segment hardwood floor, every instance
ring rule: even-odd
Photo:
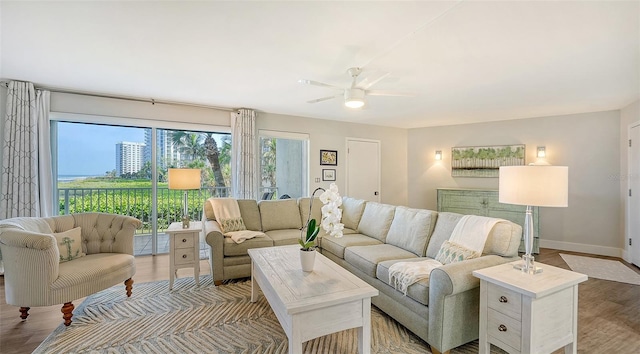
[[[578,353],[640,353],[640,286],[591,278],[579,286],[579,298]],[[4,277],[0,277],[0,353],[31,353],[62,321],[61,305],[46,307],[32,307],[27,321],[21,321],[18,307],[10,306],[5,303],[4,286]],[[169,279],[169,259],[167,254],[158,256],[141,256],[136,258],[137,271],[134,280],[138,283]],[[579,253],[546,249],[541,249],[541,253],[536,257],[537,261],[562,268],[569,269],[558,253],[585,255]],[[192,269],[182,269],[177,273],[180,277],[193,276]],[[209,267],[207,261],[201,261],[201,274],[209,274]],[[629,267],[640,274],[640,269],[623,261]],[[83,301],[81,299],[73,302],[77,306]],[[599,258],[612,259],[616,258],[595,256]],[[135,282],[133,289],[135,293]]]

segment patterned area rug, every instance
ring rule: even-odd
[[[564,254],[560,254],[560,255],[570,268],[574,271],[588,275],[589,277],[638,285],[640,285],[640,275],[620,262],[619,261],[588,257]]]
[[[288,353],[287,338],[264,296],[256,303],[250,303],[250,282],[246,281],[214,287],[209,276],[201,276],[201,287],[196,287],[193,278],[179,278],[174,285],[174,291],[168,292],[168,281],[134,284],[132,297],[127,300],[122,286],[116,286],[90,296],[75,310],[72,325],[66,328],[61,323],[33,353],[275,353]],[[376,308],[372,306],[372,353],[430,353],[427,344]],[[305,342],[304,353],[357,353],[357,336],[355,328]],[[478,353],[478,342],[476,341],[452,350],[454,354]]]

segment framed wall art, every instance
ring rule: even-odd
[[[320,165],[324,165],[337,166],[337,151],[335,150],[320,150]]]
[[[499,177],[499,166],[508,166],[525,165],[525,144],[518,144],[516,145],[500,145],[486,146],[464,147],[453,147],[451,157],[452,177]]]
[[[336,170],[334,169],[323,169],[322,172],[322,180],[325,181],[336,181]]]

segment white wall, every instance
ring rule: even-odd
[[[628,168],[628,153],[629,149],[628,145],[629,135],[629,129],[632,124],[634,125],[640,123],[640,100],[638,100],[633,103],[621,109],[620,124],[620,175],[620,206],[621,210],[620,217],[620,224],[623,230],[623,240],[625,253],[622,257],[629,261],[628,257],[630,248],[626,240],[629,236],[627,233],[627,216],[628,184],[628,180],[633,176],[630,176]],[[633,142],[636,144],[640,144],[640,142]]]
[[[623,248],[623,231],[620,224],[620,181],[618,177],[620,166],[619,154],[620,134],[620,111],[591,113],[463,125],[410,129],[408,137],[408,178],[409,206],[436,209],[436,188],[445,187],[498,189],[498,178],[454,178],[450,176],[451,147],[460,146],[526,144],[526,163],[535,162],[536,146],[546,146],[547,160],[551,164],[569,166],[569,208],[540,208],[540,224],[541,246],[552,248],[620,256]],[[436,150],[443,150],[443,161],[436,162],[434,156]]]
[[[345,187],[346,137],[381,140],[381,202],[396,205],[407,205],[407,130],[404,129],[308,118],[267,113],[258,113],[256,121],[257,129],[302,133],[308,133],[310,137],[310,190],[313,191],[317,187],[327,187],[332,182],[324,182],[316,183],[315,178],[322,178],[322,168],[329,168],[325,166],[320,166],[319,155],[319,149],[338,150],[338,164],[336,168],[336,183],[342,195]]]

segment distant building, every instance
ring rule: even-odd
[[[136,142],[121,142],[116,144],[116,175],[120,176],[127,173],[137,173],[142,167],[144,163],[144,156],[145,144]]]
[[[165,168],[170,165],[176,165],[176,162],[180,160],[180,154],[178,150],[174,145],[172,141],[172,131],[164,129],[157,129],[157,140],[156,165],[160,168]],[[152,160],[152,129],[145,129],[145,142],[146,146],[144,150],[144,162]]]

